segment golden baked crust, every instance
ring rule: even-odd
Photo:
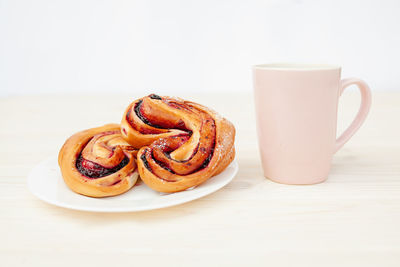
[[[231,163],[235,156],[234,142],[235,136],[235,128],[229,121],[221,117],[217,113],[206,107],[196,103],[176,98],[151,95],[137,100],[128,106],[124,114],[121,124],[121,134],[134,147],[140,149],[137,155],[137,160],[140,177],[148,186],[157,191],[164,192],[178,192],[200,184],[215,175],[221,172]]]
[[[120,133],[120,125],[116,124],[108,124],[103,126],[82,131],[75,134],[68,139],[66,141],[59,153],[58,161],[62,174],[64,180],[70,189],[80,194],[92,197],[102,197],[118,195],[127,191],[135,184],[138,177],[138,173],[135,158],[137,151],[124,140]]]

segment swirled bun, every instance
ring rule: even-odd
[[[157,191],[170,193],[184,190],[200,184],[221,172],[231,163],[235,156],[234,140],[235,136],[235,128],[229,121],[219,115],[214,111],[202,105],[192,102],[170,97],[161,97],[157,95],[150,95],[139,99],[130,104],[124,113],[121,124],[121,132],[126,141],[139,150],[137,157],[138,168],[141,178],[148,186]]]
[[[138,173],[135,158],[137,151],[124,140],[120,133],[120,125],[116,124],[109,124],[104,126],[81,131],[68,138],[59,153],[58,161],[64,181],[70,189],[77,193],[92,197],[103,197],[119,195],[129,190],[135,184],[138,177]]]

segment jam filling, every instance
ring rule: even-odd
[[[141,156],[142,157],[140,157],[143,162],[144,166],[150,171],[152,171],[150,166],[149,165],[149,164],[146,158],[145,153],[149,152],[148,151],[147,149]]]
[[[152,94],[148,96],[152,99],[162,100],[163,99],[159,96],[155,94]]]
[[[195,172],[199,171],[207,167],[213,156],[215,148],[215,140],[214,140],[212,148],[209,155],[208,156],[204,161],[203,163]]]
[[[80,154],[76,162],[76,167],[80,173],[88,178],[95,179],[107,176],[118,171],[128,164],[130,160],[126,157],[116,166],[111,168],[107,168],[91,161],[89,161],[83,158],[81,154]]]
[[[212,149],[211,153],[209,155],[203,163],[199,169],[199,170],[203,169],[208,166],[209,162],[210,162],[213,155],[214,149]]]

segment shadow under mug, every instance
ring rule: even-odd
[[[253,66],[253,76],[258,138],[264,176],[276,182],[287,184],[313,184],[322,182],[327,179],[331,164],[333,154],[341,148],[353,135],[360,127],[364,121],[369,111],[371,103],[371,93],[369,87],[364,81],[355,78],[341,79],[341,67],[331,65],[295,64],[265,64]],[[345,88],[353,84],[359,87],[362,99],[360,108],[354,120],[340,137],[336,139],[337,116],[338,100]]]

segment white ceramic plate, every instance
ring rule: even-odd
[[[160,193],[153,190],[148,187],[141,181],[130,190],[122,195],[112,197],[100,198],[92,198],[77,194],[70,190],[63,181],[56,157],[43,161],[32,170],[28,177],[28,186],[30,190],[35,196],[44,201],[57,206],[78,210],[98,212],[128,212],[149,210],[162,208],[180,204],[200,198],[216,191],[223,187],[231,181],[237,173],[238,169],[238,165],[236,161],[232,162],[221,174],[213,177],[197,187],[180,192],[171,194]]]

